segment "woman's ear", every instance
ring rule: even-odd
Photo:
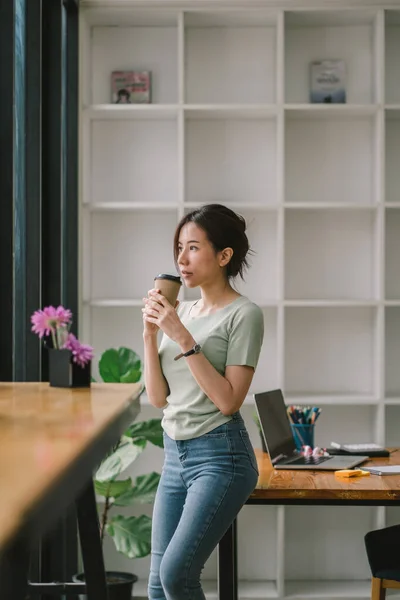
[[[233,255],[233,249],[229,247],[226,248],[220,252],[220,267],[225,267],[230,261]]]

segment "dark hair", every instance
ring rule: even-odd
[[[246,233],[246,221],[242,216],[237,214],[229,208],[220,204],[208,204],[194,210],[183,217],[177,226],[174,237],[174,256],[175,264],[177,265],[179,250],[178,252],[179,238],[182,227],[191,221],[206,232],[208,238],[216,253],[228,247],[232,248],[233,254],[231,259],[226,267],[227,278],[233,278],[239,275],[243,279],[244,270],[248,268],[249,264],[247,258],[247,253],[252,253]]]

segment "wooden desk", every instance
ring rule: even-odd
[[[260,474],[256,488],[248,500],[246,504],[285,505],[323,505],[346,506],[400,506],[400,475],[384,476],[372,475],[368,477],[356,478],[338,478],[330,471],[314,471],[274,470],[268,455],[260,450],[255,450]],[[218,550],[218,582],[219,600],[237,600],[238,595],[237,580],[237,543],[236,522],[234,522],[221,541]],[[367,464],[400,464],[400,449],[394,449],[390,457],[370,459]]]
[[[60,515],[79,497],[85,495],[85,506],[91,510],[91,499],[95,511],[95,500],[92,479],[93,471],[123,432],[136,417],[140,409],[139,398],[142,391],[142,384],[93,384],[91,388],[84,389],[54,388],[47,383],[0,383],[0,481],[1,491],[0,514],[0,549],[1,557],[0,580],[0,600],[11,598],[15,600],[24,597],[22,587],[17,591],[18,581],[21,577],[21,568],[26,574],[28,554],[31,547],[55,522]],[[90,585],[87,577],[88,595]],[[96,600],[107,596],[99,595]],[[17,580],[13,581],[13,573]]]

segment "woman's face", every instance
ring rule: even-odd
[[[220,264],[221,256],[221,252],[216,253],[213,247],[207,237],[205,231],[192,222],[188,222],[181,229],[179,237],[178,250],[178,265],[183,279],[187,287],[192,288],[215,282],[215,279],[221,276],[221,268]]]

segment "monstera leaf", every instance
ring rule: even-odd
[[[99,362],[99,371],[103,381],[109,383],[135,383],[141,380],[141,361],[139,356],[131,349],[124,347],[117,348],[119,349],[111,348],[105,351],[102,355]]]

